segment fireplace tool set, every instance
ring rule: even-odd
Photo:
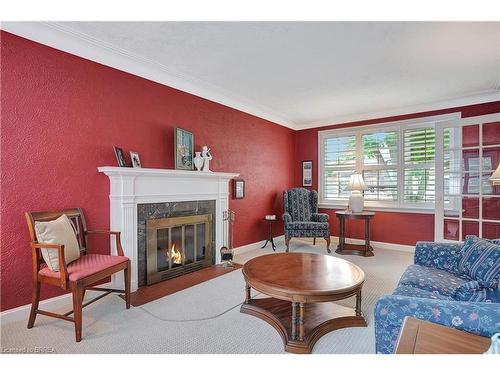
[[[220,250],[221,255],[221,259],[224,263],[223,262],[223,267],[232,267],[234,266],[232,262],[233,258],[233,241],[234,231],[235,211],[228,210],[223,212],[223,245]],[[229,244],[226,244],[228,240]]]

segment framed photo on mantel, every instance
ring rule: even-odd
[[[303,170],[302,171],[302,176],[303,180],[302,185],[304,187],[309,187],[313,186],[313,161],[308,160],[310,161],[304,161],[302,162],[302,166]]]
[[[130,165],[128,165],[124,155],[123,149],[116,146],[113,147],[117,162],[118,166],[121,167],[127,167]]]

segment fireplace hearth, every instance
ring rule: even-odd
[[[212,214],[206,214],[154,219],[146,220],[147,250],[147,284],[149,285],[209,266],[213,264],[212,237]]]

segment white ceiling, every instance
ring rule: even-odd
[[[480,102],[500,100],[500,22],[173,22],[23,22],[2,24],[3,29],[55,47],[195,94],[242,110],[296,129]]]

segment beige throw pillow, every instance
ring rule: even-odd
[[[42,243],[59,244],[64,245],[65,261],[66,265],[80,257],[80,251],[79,246],[74,229],[70,220],[66,215],[62,215],[58,219],[51,221],[39,222],[35,222],[35,230],[38,242]],[[58,252],[56,249],[42,248],[41,252],[44,260],[51,271],[59,271],[59,265]]]

